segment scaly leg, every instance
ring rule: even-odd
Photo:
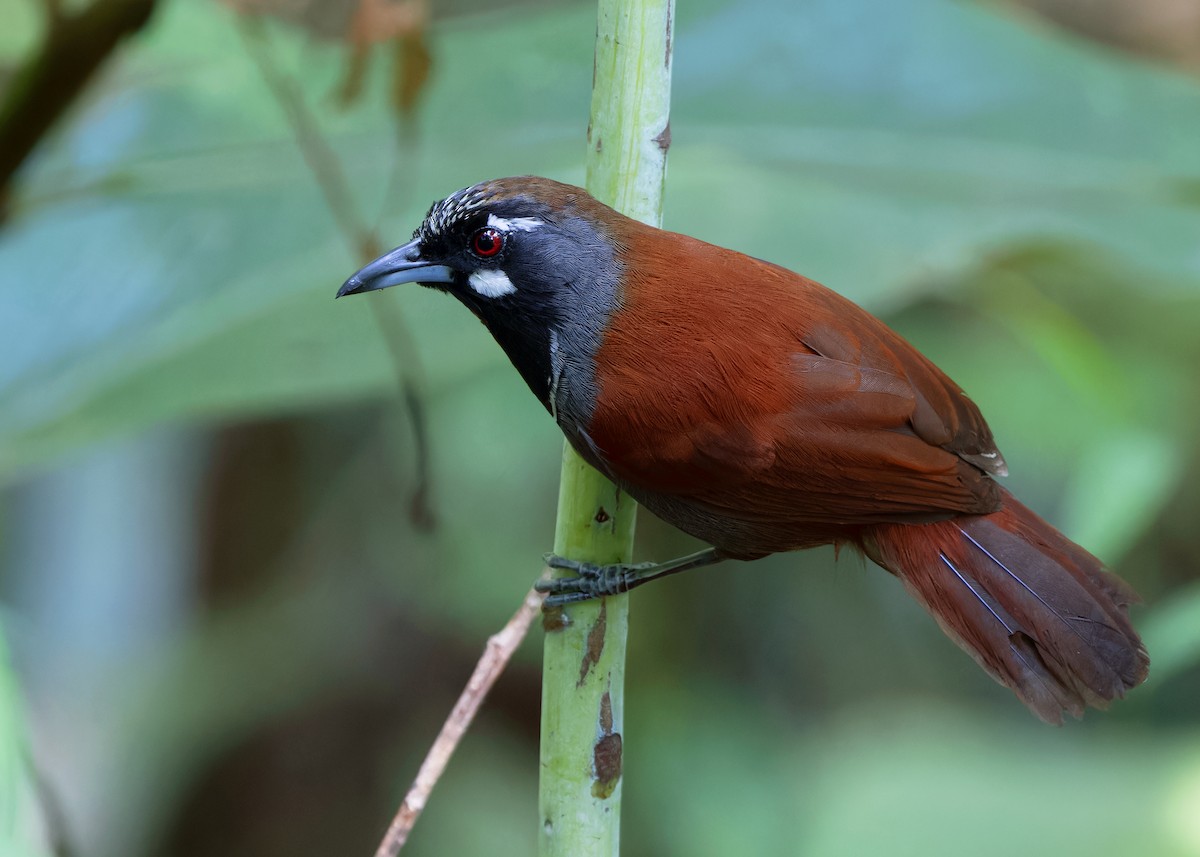
[[[538,591],[548,593],[543,607],[558,607],[603,596],[624,593],[653,579],[719,562],[723,559],[713,547],[688,556],[661,563],[597,565],[570,560],[554,555],[547,555],[546,562],[549,567],[574,571],[577,576],[540,580],[534,585]]]

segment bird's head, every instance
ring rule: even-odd
[[[356,272],[340,289],[337,297],[371,291],[406,283],[416,283],[452,293],[490,325],[511,316],[534,316],[548,321],[573,307],[574,299],[595,299],[594,285],[617,277],[613,221],[621,217],[578,188],[537,177],[514,177],[483,182],[457,192],[433,204],[410,242],[393,250]]]
[[[547,406],[559,343],[569,343],[575,355],[595,350],[618,299],[622,275],[623,236],[638,225],[593,199],[580,188],[537,177],[516,177],[488,181],[463,189],[434,204],[409,241],[359,270],[339,289],[338,298],[412,282],[451,293],[473,311],[489,328],[523,376]]]

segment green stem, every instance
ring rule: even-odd
[[[625,654],[629,596],[621,595],[545,613],[540,788],[540,854],[544,857],[612,857],[619,853]],[[637,219],[659,225],[668,147],[673,0],[599,0],[594,89],[588,135],[587,189],[598,199]],[[564,454],[554,552],[570,559],[604,564],[631,560],[636,504],[584,462],[568,445]]]

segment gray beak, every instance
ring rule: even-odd
[[[405,283],[421,283],[425,284],[444,283],[453,283],[454,271],[447,266],[428,262],[420,257],[418,241],[414,241],[393,250],[362,268],[345,282],[339,290],[336,298],[385,288]]]

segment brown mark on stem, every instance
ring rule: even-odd
[[[614,720],[611,699],[611,684],[610,689],[606,690],[602,696],[599,715],[599,730],[601,735],[613,733]]]
[[[595,151],[598,153],[602,152],[603,144],[602,137],[598,136],[595,143]]]
[[[606,602],[603,598],[600,602],[599,612],[595,622],[588,633],[585,650],[581,662],[579,679],[576,687],[582,687],[590,671],[598,662],[603,652],[607,625]]]
[[[597,511],[594,517],[595,524],[603,524],[609,521],[611,517],[602,505],[600,506]]]
[[[561,631],[568,627],[571,623],[569,616],[562,607],[543,607],[542,616],[542,621],[543,631],[548,633]]]
[[[593,754],[593,767],[594,779],[591,791],[593,796],[602,800],[611,797],[621,777],[623,748],[621,734],[613,731],[614,722],[610,692],[606,691],[602,696],[599,715],[600,736],[594,745]]]
[[[672,50],[672,34],[673,28],[672,5],[669,4],[667,8],[664,61],[664,67],[670,68],[671,64]]]
[[[666,154],[671,144],[671,130],[669,118],[663,130],[652,141],[657,144],[661,151]]]

